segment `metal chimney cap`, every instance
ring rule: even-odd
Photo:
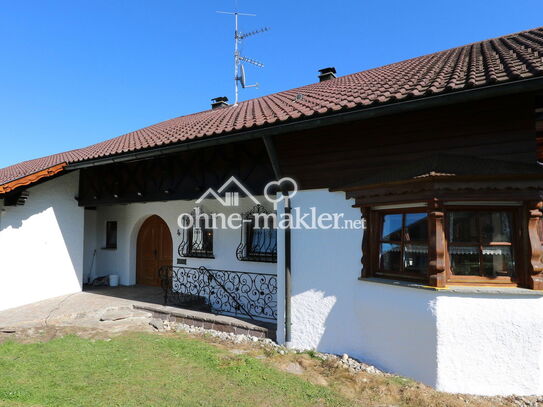
[[[336,74],[336,70],[335,67],[327,67],[329,68],[324,68],[319,70],[320,73],[322,74],[331,73]]]
[[[221,97],[218,97],[211,99],[213,103],[211,105],[212,109],[222,108],[225,107],[229,106],[227,102],[228,102],[228,98],[225,96]]]
[[[324,68],[319,70],[320,74],[319,73],[319,78],[320,82],[336,78],[336,71],[335,67],[327,67],[329,68]]]

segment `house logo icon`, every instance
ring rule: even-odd
[[[214,198],[220,202],[225,207],[238,207],[240,204],[240,192],[250,199],[256,205],[261,205],[260,201],[253,195],[247,189],[242,183],[233,176],[232,176],[216,191],[210,187],[196,202],[197,204],[201,204],[203,200],[210,198]],[[276,196],[275,192],[282,190],[286,187],[289,192],[289,198],[292,198],[298,192],[298,186],[295,180],[289,177],[285,177],[277,181],[272,181],[267,184],[264,189],[263,194],[266,199],[274,205],[274,209],[277,209],[277,204],[284,198]],[[232,192],[232,187],[236,187],[239,192]]]
[[[250,199],[257,205],[260,205],[259,200],[255,198],[239,180],[232,176],[216,191],[210,187],[195,203],[199,204],[205,199],[212,197],[219,201],[224,207],[237,207],[240,203],[240,192]],[[235,192],[231,191],[232,187],[237,187],[239,192]],[[224,199],[222,196],[224,193]]]

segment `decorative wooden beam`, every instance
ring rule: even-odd
[[[0,195],[8,193],[13,191],[18,188],[31,185],[45,178],[51,177],[63,171],[67,164],[66,163],[62,163],[43,170],[8,183],[0,185]]]
[[[370,267],[372,255],[370,251],[370,242],[371,238],[370,233],[372,233],[370,226],[370,208],[366,207],[361,208],[362,216],[365,227],[363,232],[362,247],[362,253],[361,262],[362,266],[361,275],[362,278],[366,278],[371,277]]]
[[[528,283],[531,288],[537,290],[543,290],[543,266],[542,259],[543,251],[542,244],[539,233],[540,224],[543,214],[541,210],[543,207],[543,202],[533,202],[528,207],[528,224],[529,248],[529,260],[528,264],[529,274]]]
[[[429,226],[429,244],[428,248],[429,268],[429,285],[441,288],[445,288],[447,279],[446,274],[445,258],[446,244],[444,225],[444,213],[442,204],[438,199],[429,200],[429,214],[428,218]]]

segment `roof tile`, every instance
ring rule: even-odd
[[[237,106],[206,111],[172,119],[84,148],[21,163],[0,170],[0,186],[7,183],[62,163],[73,163],[181,142],[197,138],[210,137],[260,126],[275,124],[289,120],[301,119],[334,111],[367,107],[382,103],[389,103],[411,98],[417,98],[510,81],[543,76],[543,27],[459,47],[314,84],[242,102]]]

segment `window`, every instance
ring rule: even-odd
[[[368,228],[364,234],[363,251],[363,277],[372,276],[402,280],[415,281],[440,287],[457,284],[462,285],[502,285],[534,287],[529,274],[523,272],[522,262],[518,260],[518,256],[529,252],[518,249],[518,243],[530,239],[534,240],[534,247],[540,252],[524,261],[530,266],[528,262],[538,258],[539,253],[543,253],[543,222],[537,220],[534,224],[537,230],[533,236],[528,235],[528,223],[521,228],[518,221],[529,212],[526,206],[495,202],[490,205],[450,202],[432,208],[428,205],[408,208],[394,209],[389,206],[363,209]],[[535,212],[533,216],[538,217],[540,212]]]
[[[238,260],[244,261],[273,262],[277,262],[277,231],[275,226],[273,214],[268,212],[264,207],[258,205],[249,212],[244,215],[244,227],[242,228],[241,241],[236,252]]]
[[[390,213],[384,214],[381,218],[381,229],[379,247],[379,274],[397,275],[408,277],[412,276],[418,278],[427,274],[428,264],[428,234],[427,213]]]
[[[273,228],[266,228],[263,221],[258,221],[259,224],[257,228],[257,223],[254,219],[251,223],[247,224],[247,255],[249,258],[274,261],[274,258],[276,261],[276,254],[277,248],[276,244],[277,238],[277,230]]]
[[[180,256],[185,257],[212,258],[214,257],[213,252],[213,229],[206,229],[205,220],[202,216],[200,220],[199,224],[183,230],[182,235],[182,240],[178,248],[178,252]],[[177,234],[181,235],[181,231]]]
[[[189,248],[188,257],[213,257],[213,229],[205,229],[205,222],[202,218],[200,225],[196,225],[190,229],[189,238]]]
[[[117,247],[117,222],[115,221],[109,221],[107,222],[106,223],[106,241],[105,248],[108,249],[116,249]]]
[[[475,211],[456,210],[447,212],[447,230],[448,250],[450,262],[450,271],[453,276],[477,276],[489,278],[507,277],[512,278],[515,270],[513,236],[513,220],[512,213],[507,211]]]

